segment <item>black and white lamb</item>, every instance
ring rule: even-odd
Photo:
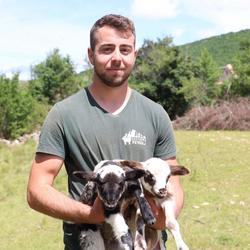
[[[140,183],[138,179],[142,177],[145,173],[145,171],[141,169],[132,169],[124,164],[124,161],[120,160],[112,161],[102,161],[97,164],[93,172],[75,171],[73,174],[79,178],[84,179],[88,181],[83,190],[80,201],[86,204],[93,205],[95,199],[98,195],[103,202],[104,207],[105,223],[102,225],[93,225],[85,224],[79,225],[81,231],[80,236],[80,241],[81,249],[88,250],[100,250],[104,249],[113,250],[130,250],[134,249],[134,244],[132,236],[128,226],[125,221],[122,212],[127,207],[131,200],[136,199],[139,205],[144,222],[149,225],[152,225],[156,222],[148,203],[144,197]]]
[[[134,168],[139,168],[143,167],[146,173],[141,180],[144,189],[151,194],[157,205],[162,207],[165,213],[166,219],[165,223],[166,227],[172,234],[175,240],[176,244],[177,250],[187,250],[189,249],[183,240],[180,231],[179,223],[177,221],[175,217],[174,210],[174,206],[172,198],[172,192],[171,183],[167,181],[169,180],[170,176],[179,175],[186,175],[190,172],[188,169],[182,166],[169,166],[166,161],[158,158],[151,158],[144,162],[140,162],[128,161],[125,164]],[[135,242],[135,250],[150,250],[155,248],[157,243],[160,243],[160,250],[165,250],[166,249],[161,238],[161,231],[145,226],[145,225],[138,215],[135,219],[136,223]]]

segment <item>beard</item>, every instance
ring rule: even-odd
[[[131,73],[132,69],[129,70],[124,72],[124,74],[120,75],[115,75],[109,74],[105,72],[100,72],[98,69],[94,68],[94,71],[95,73],[102,82],[106,85],[110,87],[118,87],[122,85],[126,82],[129,77]]]

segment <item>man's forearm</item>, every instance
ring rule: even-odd
[[[177,218],[179,215],[183,207],[184,201],[184,194],[183,189],[181,185],[179,176],[171,176],[170,180],[169,180],[171,183],[171,192],[174,203],[174,209],[175,217]]]
[[[34,189],[30,188],[28,191],[28,202],[31,208],[37,211],[53,217],[59,219],[70,221],[77,223],[91,223],[95,224],[103,221],[103,214],[96,210],[101,210],[100,207],[101,206],[100,202],[94,202],[96,203],[95,207],[91,207],[87,205],[83,204],[68,197],[51,186],[49,185],[44,185]]]
[[[174,203],[174,207],[175,217],[177,218],[179,215],[183,207],[184,201],[184,193],[183,189],[181,185],[180,178],[179,176],[171,176],[169,180],[171,184],[171,189],[170,191],[173,196]],[[176,157],[173,157],[166,160],[169,165],[174,165],[172,166],[179,165],[176,159]]]

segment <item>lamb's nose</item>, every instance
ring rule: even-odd
[[[107,201],[108,204],[112,204],[116,201],[113,199],[111,199]]]
[[[167,191],[166,188],[161,188],[163,189],[159,189],[160,194],[164,195],[166,192]]]

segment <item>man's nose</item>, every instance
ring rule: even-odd
[[[117,50],[114,50],[114,52],[112,56],[112,60],[118,61],[121,60],[121,54],[119,49],[115,49]]]

